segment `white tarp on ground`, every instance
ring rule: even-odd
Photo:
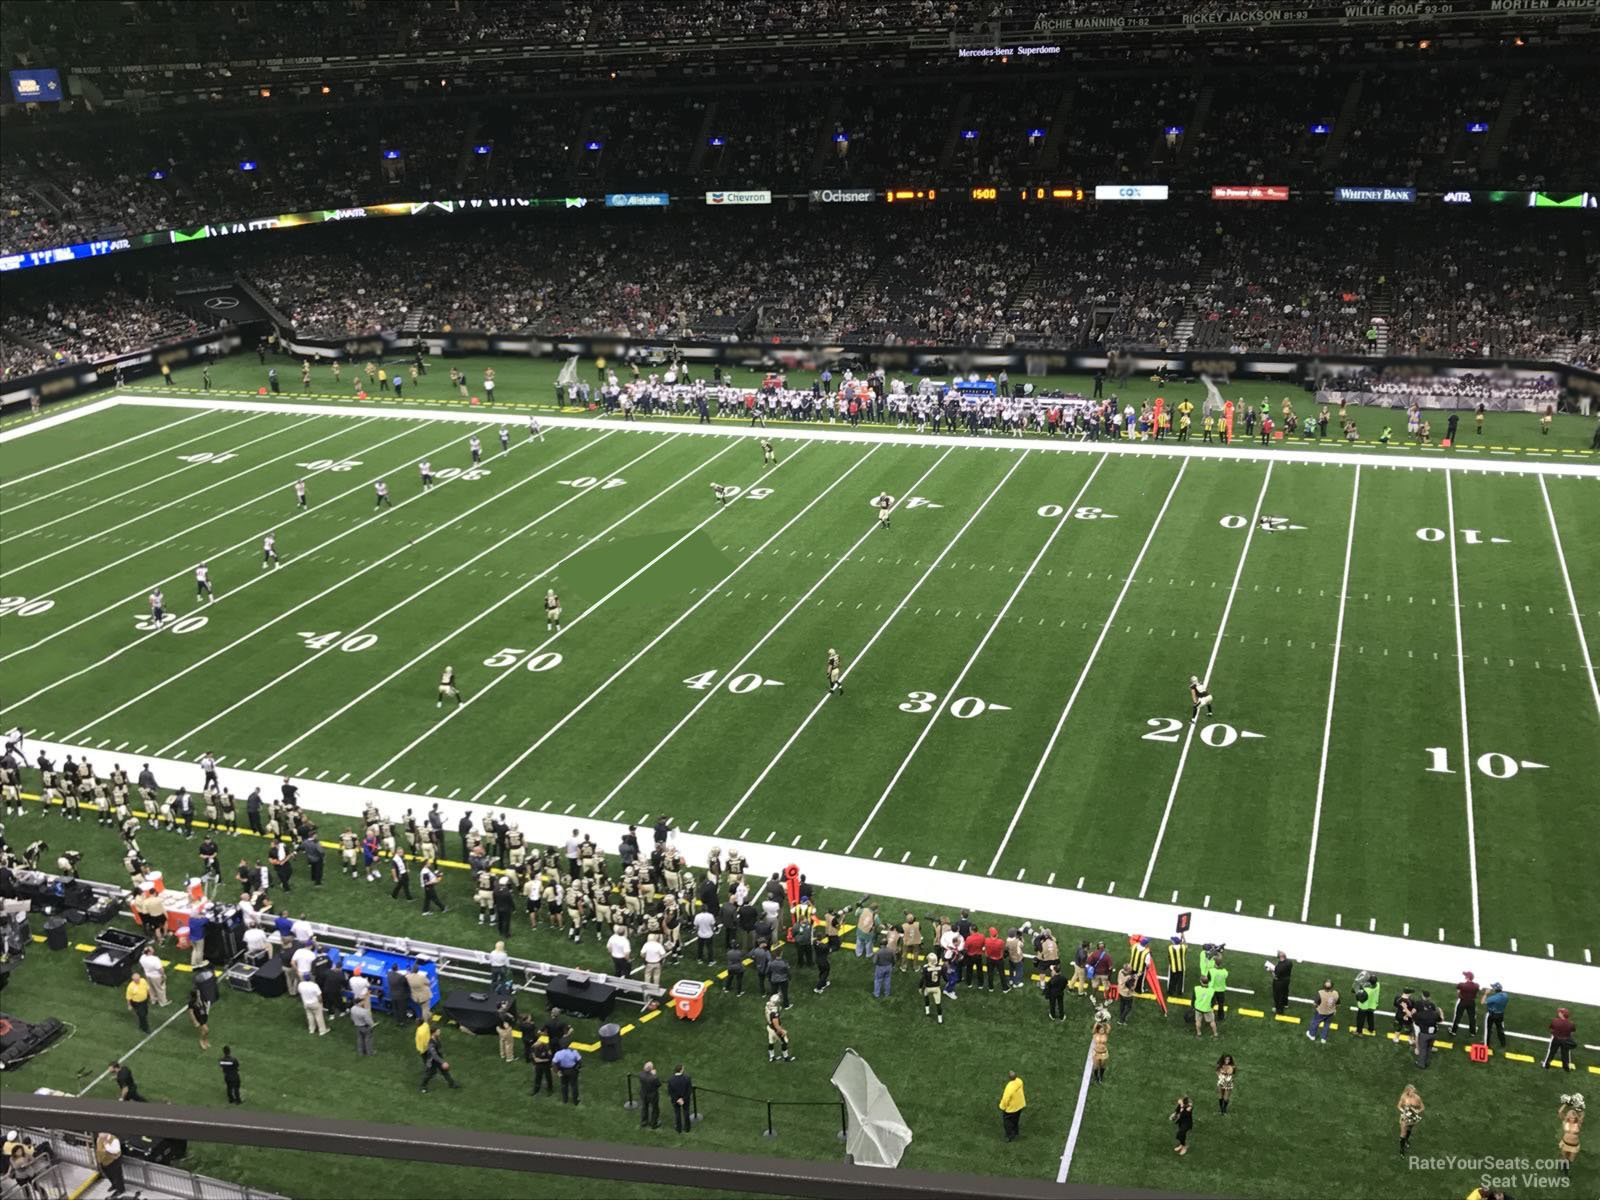
[[[847,1153],[854,1165],[896,1167],[913,1137],[888,1090],[865,1060],[856,1051],[847,1048],[831,1079],[846,1103],[848,1115]]]

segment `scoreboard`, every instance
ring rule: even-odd
[[[923,204],[939,202],[1007,204],[1028,203],[1084,203],[1093,195],[1080,186],[1039,185],[1011,186],[991,185],[972,185],[964,189],[892,188],[884,192],[885,203]]]

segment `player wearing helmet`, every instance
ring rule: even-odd
[[[942,970],[938,954],[929,952],[921,969],[920,988],[923,1000],[925,1015],[936,1016],[938,1024],[943,1024],[942,1006],[943,992]]]
[[[1191,725],[1196,721],[1201,706],[1205,705],[1208,716],[1213,714],[1213,697],[1207,684],[1202,683],[1197,676],[1191,675],[1189,687],[1192,708]]]

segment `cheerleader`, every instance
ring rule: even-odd
[[[1234,1090],[1236,1069],[1232,1054],[1223,1054],[1216,1063],[1219,1112],[1223,1115],[1227,1114]]]
[[[1558,1113],[1563,1127],[1558,1149],[1561,1160],[1560,1171],[1568,1173],[1580,1150],[1580,1133],[1585,1117],[1585,1102],[1582,1094],[1562,1095]]]
[[[1096,1009],[1092,1035],[1091,1052],[1092,1057],[1091,1070],[1091,1082],[1104,1083],[1109,1052],[1110,1017],[1108,1010],[1102,1007]]]
[[[1414,1130],[1423,1118],[1425,1105],[1414,1085],[1408,1083],[1401,1094],[1396,1106],[1399,1116],[1399,1148],[1402,1155],[1408,1151],[1410,1138]]]
[[[1194,1122],[1192,1100],[1187,1095],[1178,1097],[1174,1111],[1170,1114],[1169,1119],[1175,1126],[1175,1141],[1174,1152],[1181,1156],[1187,1154],[1187,1139]]]

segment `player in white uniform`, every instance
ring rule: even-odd
[[[149,594],[148,601],[151,614],[151,621],[157,629],[161,628],[164,622],[164,600],[162,591],[158,587]]]
[[[461,694],[456,685],[453,666],[446,666],[439,687],[436,707],[442,707],[443,700],[448,697],[454,698],[458,706],[463,702]]]
[[[378,480],[375,484],[375,509],[381,508],[385,506],[393,507],[390,499],[386,482],[382,480]]]
[[[528,421],[528,435],[529,441],[537,438],[542,441],[542,429],[535,416],[530,415]]]
[[[828,652],[827,663],[828,694],[841,693],[843,689],[841,663],[840,657],[836,649],[830,648]]]
[[[771,441],[764,438],[759,441],[763,455],[763,464],[770,467],[776,463],[775,453]]]
[[[1205,705],[1208,716],[1213,714],[1213,697],[1209,690],[1208,685],[1201,682],[1198,677],[1192,675],[1189,685],[1192,707],[1191,725],[1196,721],[1201,705]]]
[[[308,508],[307,500],[306,487],[304,479],[296,480],[295,487],[295,492],[297,500],[297,508],[304,509]]]
[[[419,464],[419,469],[422,485],[425,490],[429,490],[433,485],[433,475],[430,460],[422,460]]]
[[[715,498],[720,504],[725,505],[728,501],[731,488],[726,488],[722,485],[713,481],[710,486]]]
[[[4,738],[5,748],[5,754],[14,757],[20,762],[25,761],[24,748],[24,732],[18,727],[14,727],[7,731]]]
[[[544,605],[547,617],[547,631],[554,630],[559,631],[561,626],[561,619],[562,611],[560,599],[553,589],[549,589],[544,600]]]
[[[203,595],[209,604],[215,599],[208,569],[205,563],[201,563],[195,568],[196,594],[197,601]]]
[[[472,462],[475,466],[481,463],[481,443],[477,435],[472,435],[469,440],[469,446]]]
[[[270,532],[263,538],[262,551],[263,555],[262,562],[262,569],[266,570],[270,566],[275,569],[279,564],[279,557],[275,548],[275,533]]]
[[[509,429],[505,425],[501,425],[498,430],[499,438],[503,454],[509,450]]]

